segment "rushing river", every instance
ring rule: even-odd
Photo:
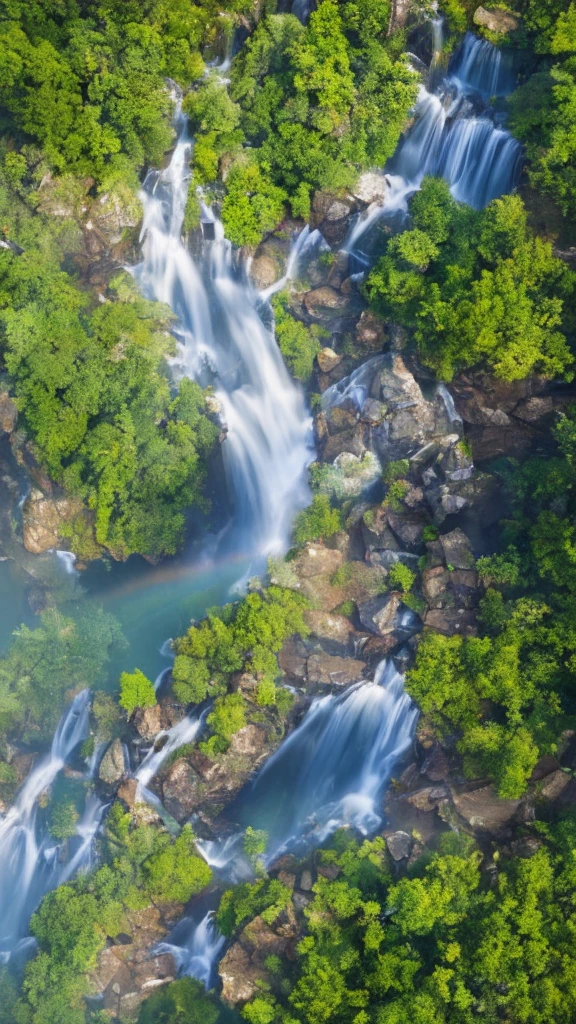
[[[205,552],[190,554],[152,570],[136,560],[108,572],[96,565],[83,577],[88,600],[97,599],[118,616],[130,640],[130,654],[111,672],[137,664],[154,679],[171,662],[165,639],[179,634],[210,605],[222,603],[247,574],[259,570],[267,553],[285,550],[294,516],[309,500],[306,469],[313,458],[311,420],[301,389],[289,377],[269,326],[268,294],[257,295],[236,259],[215,212],[202,204],[202,242],[193,256],[181,235],[190,180],[189,161],[192,146],[184,116],[177,114],[178,141],[167,169],[150,173],[143,188],[142,262],[133,272],[144,294],[170,305],[176,317],[177,354],[172,365],[175,381],[186,375],[213,389],[227,434],[222,450],[232,513],[218,535],[206,539]],[[267,862],[286,851],[303,852],[345,822],[369,834],[382,824],[382,796],[398,759],[410,744],[417,712],[404,692],[403,679],[390,662],[381,664],[375,677],[341,693],[315,699],[301,723],[226,813],[239,829],[251,825],[268,831]],[[421,87],[412,125],[385,171],[390,185],[385,203],[371,206],[354,224],[345,245],[362,270],[370,264],[368,238],[380,220],[400,214],[426,174],[443,175],[456,198],[478,208],[514,187],[521,163],[521,150],[489,107],[490,97],[510,92],[514,78],[495,47],[468,34],[454,56],[446,73],[431,90]],[[92,841],[105,809],[89,792],[75,838],[65,846],[50,839],[41,810],[41,794],[57,780],[87,734],[89,694],[79,694],[60,722],[50,752],[32,771],[15,802],[0,823],[0,955],[30,948],[26,937],[30,915],[45,893],[91,863]],[[210,895],[176,929],[167,944],[183,969],[209,985],[224,944],[212,920],[215,902]],[[145,758],[136,775],[144,793],[167,755],[198,736],[203,721],[194,713],[171,731],[164,749]],[[241,831],[224,843],[202,844],[205,857],[225,875],[241,869]],[[288,273],[296,273],[298,257],[323,240],[306,228],[295,244]],[[73,575],[73,561],[61,557],[61,571]],[[348,386],[362,388],[361,370]],[[440,49],[439,26],[436,22],[436,48]],[[0,570],[0,588],[9,570]]]

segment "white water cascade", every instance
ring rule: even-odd
[[[187,135],[185,119],[179,117],[180,136],[169,165],[163,172],[151,172],[144,186],[143,261],[134,272],[144,294],[170,305],[178,319],[177,335],[179,354],[174,363],[174,373],[194,378],[203,386],[212,385],[228,432],[222,449],[234,516],[224,545],[234,552],[256,557],[285,549],[294,514],[309,502],[306,468],[313,458],[312,424],[301,391],[290,378],[274,338],[257,311],[258,299],[241,269],[234,267],[232,247],[224,236],[222,224],[206,205],[202,205],[203,242],[201,259],[195,260],[182,242],[181,236],[190,177],[189,164],[192,143]]]
[[[391,661],[382,661],[378,667],[374,681],[357,684],[344,692],[315,699],[303,720],[266,763],[253,782],[226,811],[228,818],[266,831],[269,837],[265,860],[269,864],[286,852],[297,854],[319,844],[338,827],[349,823],[365,834],[375,831],[382,822],[381,799],[396,763],[410,745],[418,713],[404,689],[404,679]],[[229,874],[241,850],[240,837],[236,843],[229,838],[222,843],[198,844],[209,863]]]
[[[407,211],[408,196],[419,189],[423,178],[428,175],[440,176],[447,181],[455,199],[479,209],[488,204],[491,200],[511,191],[517,182],[523,158],[521,146],[501,124],[489,105],[489,99],[507,95],[514,87],[514,78],[499,49],[469,32],[451,60],[447,73],[432,92],[420,86],[412,125],[400,142],[397,150],[385,169],[390,190],[382,204],[372,204],[354,224],[344,245],[346,251],[354,254],[362,265],[369,262],[357,248],[359,242],[381,218]],[[433,22],[435,54],[441,49],[440,22]]]
[[[29,919],[44,895],[79,871],[90,866],[93,839],[103,813],[103,804],[93,796],[88,797],[84,813],[77,826],[77,835],[63,848],[37,821],[37,811],[41,795],[50,787],[76,748],[88,736],[89,691],[85,690],[78,694],[62,718],[55,734],[50,752],[31,772],[13,804],[0,822],[0,959],[5,961],[24,944],[28,944],[27,936]]]
[[[180,975],[194,977],[209,989],[214,982],[214,970],[226,941],[216,924],[214,910],[210,908],[199,921],[189,916],[180,921],[170,936],[169,940],[158,945],[155,950],[156,954],[171,953],[176,963]],[[219,894],[215,902],[219,902]]]

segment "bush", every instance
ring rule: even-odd
[[[339,511],[331,507],[330,500],[327,495],[319,494],[313,497],[311,505],[299,513],[295,521],[293,535],[295,544],[301,546],[308,542],[331,536],[341,529],[341,517]]]
[[[416,574],[401,562],[396,562],[391,567],[388,573],[387,580],[388,586],[395,590],[400,590],[406,594],[411,590],[416,578]]]
[[[137,708],[148,708],[153,706],[157,703],[154,685],[138,668],[132,673],[123,672],[120,677],[120,691],[119,704],[127,713],[129,718]]]
[[[286,307],[288,297],[286,293],[279,293],[272,298],[272,303],[275,319],[275,334],[281,352],[291,372],[296,379],[305,382],[309,379],[313,371],[315,358],[321,350],[321,339],[329,338],[329,333],[317,325],[308,326],[292,317]]]
[[[147,859],[144,866],[145,882],[148,891],[152,897],[168,901],[185,903],[195,894],[199,892],[209,884],[212,874],[210,867],[196,852],[194,835],[191,826],[185,825],[180,835],[175,841]]]

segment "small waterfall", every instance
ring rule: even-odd
[[[203,723],[205,712],[195,717],[185,717],[168,731],[159,733],[155,738],[154,744],[143,760],[134,776],[144,792],[159,770],[162,765],[169,756],[181,747],[194,741]]]
[[[61,720],[54,736],[50,753],[32,770],[14,802],[0,824],[0,958],[6,961],[14,951],[28,943],[26,937],[30,917],[46,893],[90,865],[93,839],[102,816],[104,806],[93,796],[88,797],[84,813],[77,826],[77,833],[65,847],[58,844],[37,822],[37,810],[40,797],[52,784],[76,748],[88,736],[89,691],[85,690],[78,694]],[[62,859],[63,851],[68,855]]]
[[[181,234],[190,178],[189,163],[191,144],[183,117],[179,116],[180,134],[171,162],[163,172],[151,172],[144,186],[143,261],[133,272],[144,294],[170,305],[178,318],[179,356],[174,362],[174,373],[194,378],[204,386],[213,385],[228,432],[222,449],[230,493],[234,503],[234,520],[223,543],[233,550],[260,556],[285,549],[294,514],[310,500],[305,470],[313,458],[312,426],[302,393],[289,376],[272,333],[265,326],[257,312],[258,299],[242,272],[234,268],[232,246],[225,238],[221,222],[207,206],[201,206],[205,239],[202,257],[196,263],[181,241]]]
[[[301,853],[321,843],[337,827],[348,823],[366,834],[375,831],[382,822],[380,802],[397,760],[410,746],[418,713],[404,689],[404,679],[391,662],[384,661],[379,665],[374,681],[357,684],[341,694],[324,696],[315,700],[302,722],[267,762],[251,785],[227,811],[228,817],[268,832],[267,863],[286,852]],[[238,855],[240,845],[228,839],[228,851],[231,858]],[[218,850],[210,849],[210,862],[218,862]]]
[[[345,251],[352,253],[361,266],[369,266],[370,258],[356,247],[380,219],[406,212],[409,196],[419,189],[425,175],[439,176],[447,180],[455,199],[480,210],[495,198],[512,191],[518,181],[523,159],[522,147],[497,121],[488,103],[491,97],[507,95],[514,87],[514,75],[497,47],[468,33],[452,59],[447,73],[432,93],[421,85],[414,111],[413,122],[385,169],[390,189],[382,205],[373,204],[354,224],[344,244]],[[433,21],[434,50],[441,45],[441,26]]]
[[[323,251],[330,250],[330,246],[326,242],[318,228],[312,231],[307,223],[292,244],[285,274],[279,280],[260,292],[260,298],[266,302],[274,294],[284,289],[288,283],[297,276],[300,262],[304,256],[312,254],[317,248]]]
[[[199,921],[192,918],[185,918],[179,922],[167,941],[159,944],[154,951],[158,954],[168,952],[174,957],[180,975],[192,977],[203,983],[207,990],[213,987],[214,981],[215,966],[223,950],[226,940],[217,928],[214,909],[209,909]],[[218,896],[210,902],[217,903]]]

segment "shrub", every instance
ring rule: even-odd
[[[293,533],[295,543],[300,547],[308,542],[331,536],[341,529],[341,517],[339,511],[331,507],[329,496],[320,494],[314,496],[311,504],[308,508],[301,511],[296,518]]]
[[[127,713],[129,718],[137,708],[148,708],[153,706],[157,703],[154,685],[138,668],[132,673],[123,672],[120,677],[120,693],[119,704]]]

